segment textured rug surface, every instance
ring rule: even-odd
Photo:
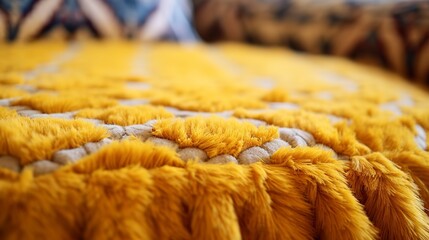
[[[139,44],[126,42],[82,42],[76,43],[41,42],[29,44],[0,45],[0,239],[429,239],[429,94],[410,85],[395,75],[340,59],[303,55],[279,49],[228,44],[212,45]]]

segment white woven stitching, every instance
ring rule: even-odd
[[[426,150],[428,146],[427,145],[427,136],[425,130],[422,126],[417,124],[415,127],[416,131],[415,141],[417,145],[418,145],[420,149],[425,150]]]
[[[280,138],[266,143],[259,147],[252,147],[243,151],[238,155],[238,159],[233,156],[228,154],[224,154],[208,159],[207,155],[203,150],[196,148],[179,148],[177,144],[173,141],[153,136],[151,132],[154,124],[157,120],[151,120],[144,124],[134,125],[124,127],[117,125],[105,124],[100,120],[79,118],[105,128],[110,132],[110,137],[95,143],[87,143],[77,148],[60,150],[54,153],[52,160],[40,160],[23,167],[32,167],[35,175],[45,174],[54,171],[63,165],[77,162],[84,157],[99,150],[102,147],[112,142],[112,140],[125,140],[130,136],[135,136],[144,141],[149,141],[156,145],[167,146],[176,150],[183,161],[193,160],[210,163],[233,163],[248,164],[260,161],[268,162],[272,154],[282,147],[313,146],[315,142],[311,134],[298,129],[279,128]],[[72,119],[76,112],[45,114],[37,110],[33,110],[25,106],[16,106],[10,107],[10,100],[4,100],[1,105],[17,110],[20,115],[33,118],[44,117],[52,117],[68,119]],[[218,115],[224,117],[231,117],[233,112],[229,111],[216,113],[185,111],[170,107],[165,108],[177,117],[189,117],[197,115],[206,116]],[[22,168],[19,164],[19,160],[10,156],[4,156],[0,158],[0,167],[4,167],[14,171],[19,172]],[[267,123],[263,121],[255,119],[239,119],[251,123],[256,126],[267,125]]]
[[[281,147],[285,147],[318,146],[333,153],[333,158],[341,160],[348,160],[347,156],[338,156],[331,148],[321,144],[316,143],[314,137],[309,133],[299,129],[285,128],[279,128],[279,138],[258,147],[252,147],[243,151],[236,158],[231,155],[226,154],[209,159],[204,151],[195,147],[191,148],[179,148],[177,144],[173,141],[152,136],[152,128],[156,120],[150,120],[144,124],[132,125],[123,127],[118,125],[106,124],[102,120],[79,118],[105,128],[110,132],[110,137],[96,143],[87,143],[77,148],[60,150],[54,153],[52,160],[39,160],[43,163],[33,163],[28,165],[33,167],[35,174],[47,173],[53,171],[59,167],[66,164],[73,163],[88,155],[97,151],[105,145],[109,144],[114,140],[124,141],[130,136],[135,136],[144,141],[149,141],[157,145],[168,146],[177,150],[179,156],[185,161],[192,159],[203,162],[212,163],[219,163],[230,162],[243,164],[247,164],[262,161],[269,163],[270,156]],[[32,118],[45,117],[49,117],[69,119],[73,119],[76,112],[70,112],[49,114],[45,114],[25,106],[10,106],[11,99],[2,99],[0,104],[5,107],[16,110],[21,116],[28,116]],[[179,110],[171,107],[166,107],[167,110],[173,113],[175,117],[184,118],[197,115],[205,116],[218,115],[225,117],[232,117],[232,111],[216,113],[205,113]],[[20,171],[22,167],[17,159],[10,156],[2,156],[0,159],[0,167],[4,167],[14,171]],[[420,125],[416,125],[416,144],[423,150],[427,149],[426,140],[426,132]],[[250,122],[256,126],[268,125],[267,123],[261,120],[244,118],[238,120]],[[53,161],[55,164],[46,163],[45,161]],[[265,110],[256,110],[257,111],[267,111]],[[338,118],[336,121],[343,120]]]
[[[106,124],[102,123],[96,125],[106,128],[110,133],[110,137],[97,142],[93,142],[87,143],[79,147],[71,149],[63,149],[55,152],[51,160],[40,160],[23,167],[31,166],[33,168],[35,175],[48,173],[53,171],[64,165],[76,162],[88,155],[96,152],[102,147],[111,143],[115,140],[121,141],[125,140],[131,136],[135,136],[141,140],[151,142],[156,145],[166,146],[177,151],[180,158],[185,161],[193,160],[210,163],[225,163],[230,162],[234,163],[247,164],[262,161],[268,163],[271,156],[279,149],[283,147],[313,146],[316,143],[312,135],[307,132],[298,129],[284,128],[279,128],[279,132],[280,138],[267,142],[258,147],[252,147],[242,151],[238,156],[238,159],[233,156],[228,154],[224,154],[208,159],[207,154],[202,150],[194,147],[186,148],[179,148],[177,143],[173,141],[153,136],[152,133],[153,126],[157,120],[150,120],[144,124],[132,125],[124,127],[117,125]],[[4,167],[14,171],[19,172],[22,168],[19,164],[19,160],[10,156],[4,156],[0,158],[0,167]],[[253,119],[241,119],[245,121],[253,122],[256,125],[261,125],[266,123]]]

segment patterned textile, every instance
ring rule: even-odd
[[[194,0],[195,10],[196,27],[203,38],[210,41],[221,40],[233,40],[264,44],[284,45],[296,50],[344,56],[366,62],[378,64],[429,84],[429,1],[369,1],[357,0],[333,1],[273,0],[269,1],[255,0]]]
[[[304,55],[282,48],[263,48],[241,44],[217,44],[138,43],[129,41],[82,41],[70,43],[46,40],[8,46],[0,42],[0,179],[0,240],[103,240],[107,239],[144,240],[158,239],[205,240],[429,240],[429,94],[391,73],[340,58]]]
[[[79,37],[83,35],[91,35],[97,37],[117,38],[122,37],[133,37],[146,40],[164,39],[185,41],[198,39],[191,24],[191,12],[187,0],[172,1],[168,0],[125,0],[121,1],[107,0],[0,0],[0,38],[10,40],[29,40],[45,36],[53,36],[57,35],[71,37]]]

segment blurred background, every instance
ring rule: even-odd
[[[247,42],[253,44],[282,46],[304,53],[326,54],[346,57],[366,64],[377,65],[396,72],[417,83],[429,84],[429,1],[367,0],[187,0],[0,0],[0,38],[7,42],[24,42],[47,38],[52,39],[78,40],[87,38],[110,39],[129,39],[147,41],[170,41],[187,42],[204,41],[208,42],[231,41]]]

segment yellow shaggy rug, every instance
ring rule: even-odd
[[[45,41],[28,44],[0,45],[0,239],[309,239],[429,239],[429,94],[394,75],[368,66],[359,65],[342,59],[304,55],[280,49],[231,44],[216,45],[114,42],[74,42],[70,43]]]

